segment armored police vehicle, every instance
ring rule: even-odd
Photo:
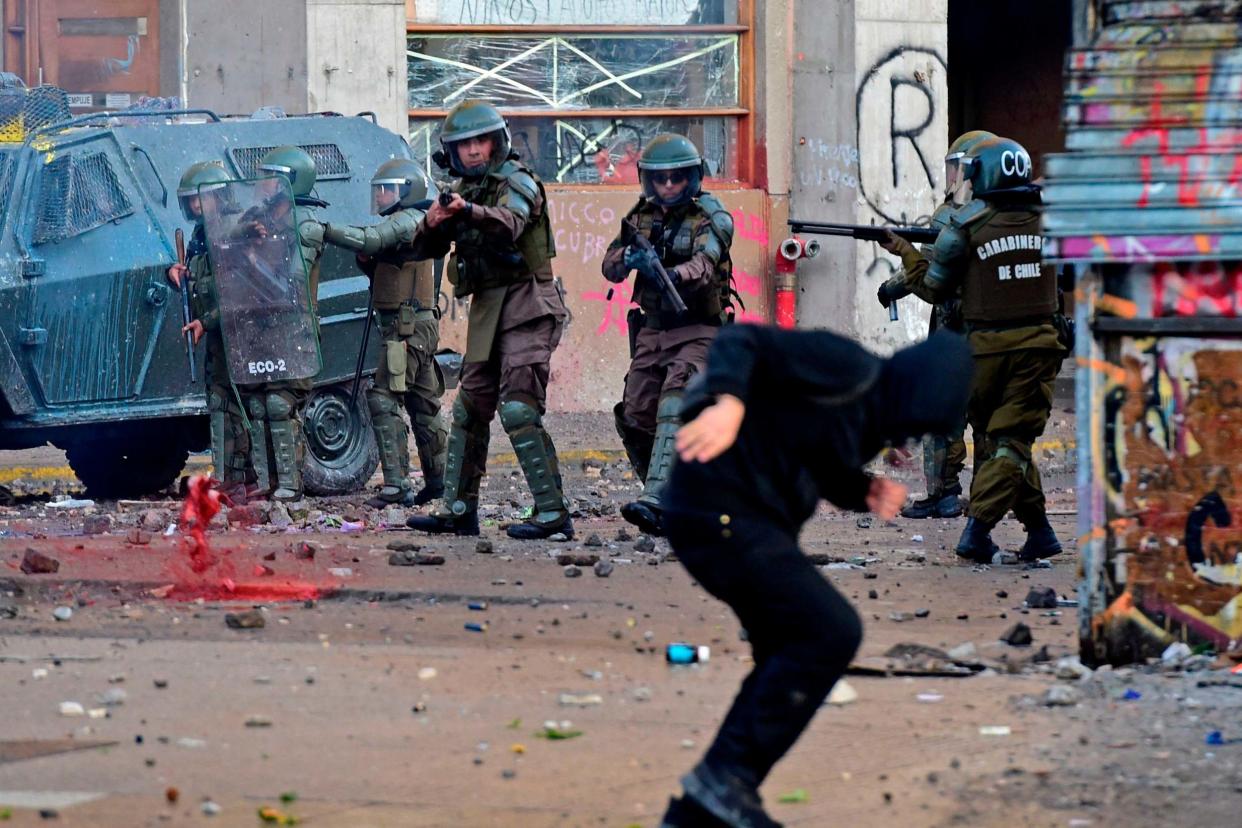
[[[379,163],[410,154],[406,142],[365,115],[221,117],[207,110],[103,113],[71,118],[60,89],[24,89],[11,82],[0,86],[0,449],[24,449],[50,443],[65,450],[71,467],[93,497],[124,497],[154,492],[174,482],[192,452],[207,450],[209,440],[200,343],[197,382],[191,381],[178,294],[164,274],[176,258],[174,236],[178,227],[191,234],[177,203],[176,186],[186,167],[197,161],[217,160],[238,179],[255,178],[258,160],[276,145],[300,145],[316,161],[316,195],[331,205],[318,211],[323,222],[371,224],[369,178]],[[368,282],[349,253],[328,245],[322,259],[318,297],[324,366],[305,410],[305,488],[312,494],[344,493],[362,487],[378,464],[363,393],[350,405],[350,392],[368,305]],[[376,365],[376,335],[363,365]]]

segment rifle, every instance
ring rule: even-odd
[[[816,235],[848,236],[859,240],[881,242],[886,240],[886,230],[911,242],[920,243],[935,243],[940,230],[928,227],[883,226],[824,223],[803,221],[792,218],[787,222],[794,233],[803,232]]]
[[[189,302],[188,281],[188,271],[180,283],[181,305],[183,326],[189,325],[192,320]],[[190,374],[192,384],[197,381],[197,372],[193,336],[189,330],[184,333],[185,337]],[[179,228],[175,232],[175,241],[178,264],[186,265],[186,250],[183,230]]]
[[[655,264],[658,286],[678,314],[685,314],[688,308],[678,292],[675,284],[657,256],[652,258]],[[630,221],[626,219],[623,223],[628,230],[629,238],[626,243],[634,246],[643,251],[654,251],[653,243]]]

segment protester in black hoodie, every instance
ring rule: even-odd
[[[689,573],[708,591],[731,606],[748,634],[755,662],[704,759],[682,781],[686,795],[671,802],[662,825],[761,828],[778,825],[763,810],[758,789],[776,762],[790,749],[848,665],[861,642],[861,622],[851,606],[808,561],[796,542],[798,533],[823,498],[840,507],[893,518],[905,501],[906,488],[897,482],[868,476],[862,469],[886,444],[949,430],[962,418],[970,384],[971,352],[962,337],[945,332],[885,360],[830,332],[796,332],[749,325],[726,327],[713,342],[706,372],[688,390],[677,446],[680,457],[665,495],[666,530],[674,551]]]

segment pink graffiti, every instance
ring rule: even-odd
[[[604,289],[599,291],[583,291],[580,298],[588,302],[598,302],[603,304],[601,321],[596,328],[596,336],[604,336],[613,326],[623,336],[628,336],[628,326],[626,315],[632,302],[632,288],[629,280],[618,284],[605,284]]]
[[[768,231],[762,217],[756,214],[746,213],[739,209],[731,211],[734,222],[735,237],[755,242],[766,248],[769,241]]]
[[[1162,262],[1155,267],[1152,283],[1153,316],[1238,316],[1238,292],[1242,284],[1242,264],[1235,263],[1228,271],[1218,260],[1187,263]]]
[[[1150,262],[1187,256],[1200,256],[1212,254],[1220,248],[1221,236],[1202,234],[1180,235],[1151,235],[1081,236],[1058,239],[1055,246],[1059,256],[1069,259],[1099,260],[1104,259],[1126,262]]]
[[[758,296],[762,294],[762,277],[753,275],[735,264],[733,271],[733,277],[736,289],[741,294]]]

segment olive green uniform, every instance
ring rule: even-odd
[[[419,258],[437,258],[449,252],[451,241],[456,243],[445,270],[458,298],[471,296],[463,371],[454,407],[446,460],[444,508],[433,516],[449,520],[477,514],[479,484],[485,471],[490,423],[498,411],[534,497],[535,507],[530,523],[548,527],[566,524],[568,517],[555,449],[543,425],[551,355],[559,343],[568,314],[551,270],[555,249],[542,182],[512,155],[483,174],[455,180],[450,187],[472,205],[471,209],[432,228],[422,222],[414,246]]]
[[[216,476],[225,484],[247,483],[249,467],[250,437],[241,403],[230,382],[220,322],[215,283],[206,249],[205,226],[197,223],[187,247],[191,315],[203,325],[203,338],[206,357],[204,369],[207,391],[212,460]]]
[[[1046,427],[1052,404],[1053,384],[1065,352],[1052,318],[1058,309],[1054,268],[1041,264],[1042,242],[1038,212],[1029,207],[994,205],[977,198],[952,217],[951,224],[966,239],[962,254],[947,264],[953,278],[941,286],[931,285],[934,294],[941,297],[960,290],[963,316],[976,367],[967,414],[975,439],[974,477],[971,485],[969,516],[988,526],[994,525],[1011,509],[1028,530],[1046,522],[1045,498],[1031,447]]]
[[[411,487],[406,423],[399,412],[403,403],[409,415],[426,488],[431,491],[442,489],[448,433],[441,414],[441,399],[446,385],[435,358],[439,342],[439,315],[435,305],[437,296],[432,261],[416,261],[412,245],[425,212],[416,208],[399,209],[377,224],[365,227],[327,225],[323,240],[373,258],[364,268],[372,278],[372,297],[379,319],[383,344],[373,386],[366,393],[380,456],[385,490],[380,499],[396,501]]]
[[[636,474],[645,482],[639,501],[657,506],[672,466],[683,391],[694,375],[704,370],[711,341],[727,318],[725,310],[730,305],[732,266],[730,255],[733,232],[732,216],[716,197],[703,193],[685,204],[664,208],[642,198],[623,220],[623,229],[609,246],[601,266],[604,277],[619,284],[630,275],[624,261],[630,235],[624,224],[628,222],[651,242],[670,276],[676,276],[677,290],[688,309],[684,315],[676,314],[661,290],[646,277],[636,275],[633,298],[642,310],[629,316],[628,322],[640,329],[631,332],[633,352],[621,402],[614,408],[616,426]]]

